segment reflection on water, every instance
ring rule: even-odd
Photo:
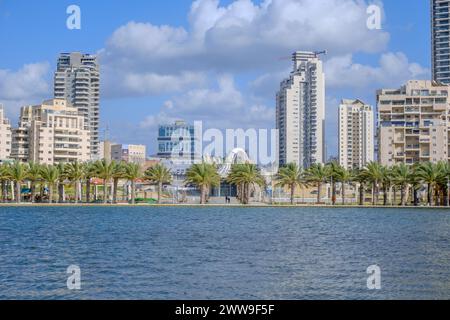
[[[0,208],[0,299],[279,299],[450,299],[450,212],[445,210],[382,209],[230,208],[167,208],[147,207],[125,208]],[[367,266],[378,264],[382,271],[382,289],[378,291],[367,290]],[[66,270],[69,265],[78,265],[81,269],[81,291],[69,291],[66,285],[67,277]]]

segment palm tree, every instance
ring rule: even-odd
[[[113,180],[113,203],[116,204],[117,202],[117,196],[119,180],[125,178],[125,170],[126,164],[125,164],[121,162],[112,162],[112,174],[111,176]]]
[[[49,198],[48,202],[52,204],[53,198],[53,191],[56,184],[60,182],[60,170],[57,166],[45,165],[47,166],[42,166],[41,171],[41,176],[44,182],[47,183],[48,191],[48,198]]]
[[[139,164],[133,163],[129,163],[124,166],[124,172],[123,177],[128,180],[131,184],[131,204],[135,205],[135,191],[136,187],[135,186],[136,180],[140,178],[141,176],[141,167]]]
[[[58,202],[62,204],[65,200],[65,183],[67,178],[66,173],[66,168],[64,164],[62,163],[58,163],[55,168],[57,169],[58,173],[58,179],[57,183],[58,193]]]
[[[8,196],[7,184],[10,179],[9,165],[7,164],[0,164],[0,174],[1,194],[1,201],[6,203]]]
[[[75,203],[78,203],[80,198],[82,198],[79,191],[81,188],[81,182],[84,177],[84,174],[83,165],[77,162],[74,162],[66,164],[64,172],[65,172],[65,176],[71,181],[74,186],[75,194]]]
[[[359,206],[363,206],[365,201],[364,199],[365,195],[365,187],[367,182],[362,170],[360,169],[356,169],[353,174],[354,176],[354,181],[359,183],[359,200],[358,202]]]
[[[438,164],[439,169],[440,173],[440,180],[439,178],[440,183],[439,184],[442,190],[443,196],[443,205],[446,206],[450,206],[449,190],[450,174],[450,163],[446,161],[440,161]]]
[[[372,205],[376,205],[378,202],[378,186],[381,181],[383,177],[383,171],[382,166],[378,163],[374,162],[370,162],[362,171],[361,173],[362,175],[366,180],[372,184]]]
[[[201,195],[200,198],[200,204],[205,204],[207,200],[207,193],[209,193],[210,188],[219,185],[220,181],[220,177],[214,164],[202,163],[199,164],[194,164],[187,170],[186,175],[185,183],[194,185],[200,188]]]
[[[414,206],[418,206],[419,204],[419,197],[418,195],[419,191],[422,187],[422,179],[418,176],[417,172],[420,165],[419,163],[415,163],[411,168],[410,180],[410,184],[412,188],[413,192],[413,202]]]
[[[342,186],[341,187],[341,193],[342,205],[345,205],[345,201],[346,185],[351,183],[354,177],[352,172],[342,167],[340,167],[340,169],[336,172],[335,177],[336,181],[340,182]]]
[[[328,164],[327,165],[329,173],[329,178],[331,183],[332,195],[332,205],[336,205],[336,184],[338,181],[340,172],[343,168],[340,165],[340,164],[335,161],[333,161]]]
[[[393,168],[393,180],[396,185],[400,187],[401,193],[401,206],[405,206],[406,205],[407,197],[407,192],[410,184],[411,178],[411,172],[410,167],[403,163],[402,163]]]
[[[90,203],[91,201],[91,179],[96,177],[97,173],[96,168],[93,163],[89,162],[90,163],[85,163],[83,166],[84,177],[86,182],[86,203]]]
[[[107,185],[108,183],[111,179],[112,178],[115,165],[114,161],[110,163],[105,160],[103,160],[95,162],[94,166],[97,173],[98,178],[102,179],[103,181],[104,186],[103,193],[104,198],[103,200],[106,205],[107,201]]]
[[[16,203],[20,203],[21,201],[21,186],[27,177],[28,173],[28,166],[25,164],[18,161],[15,161],[9,168],[10,176],[11,179],[15,184]]]
[[[262,187],[265,185],[265,179],[261,174],[259,168],[254,164],[247,163],[245,164],[236,164],[232,166],[231,171],[227,179],[229,182],[241,187],[240,189],[242,193],[241,198],[242,204],[248,204],[250,201],[250,195],[255,185]]]
[[[281,187],[283,188],[287,186],[290,188],[290,200],[292,206],[294,203],[295,193],[296,187],[300,186],[304,184],[303,175],[303,171],[296,163],[291,163],[281,168],[280,168],[276,178],[277,183],[276,184],[277,187]]]
[[[393,169],[385,166],[381,166],[381,182],[383,193],[383,205],[386,206],[388,205],[388,195],[391,202],[392,205],[392,200],[390,196],[391,194],[391,189],[393,185]]]
[[[36,184],[41,178],[41,167],[38,163],[30,162],[28,166],[28,169],[27,180],[30,181],[31,187],[30,185],[31,193],[31,202],[33,203],[35,202],[36,192]]]
[[[306,172],[306,180],[311,183],[315,184],[317,188],[317,204],[321,204],[321,188],[323,184],[327,181],[330,175],[329,168],[330,167],[324,166],[321,164],[313,164]]]
[[[430,162],[429,162],[421,164],[417,169],[416,173],[418,177],[420,177],[423,182],[427,184],[427,201],[429,206],[432,206],[433,200],[433,192],[438,183],[440,178],[440,174],[439,169],[436,165]]]
[[[170,170],[165,167],[164,165],[160,164],[156,164],[156,165],[151,167],[146,170],[144,175],[144,179],[148,181],[152,184],[154,184],[158,186],[158,204],[160,204],[161,200],[161,196],[162,188],[163,184],[171,183],[172,179],[172,176]]]

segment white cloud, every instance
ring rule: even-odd
[[[330,88],[347,88],[368,89],[376,86],[383,87],[398,87],[408,80],[413,79],[419,80],[430,77],[430,71],[416,63],[410,62],[405,54],[400,52],[395,53],[391,52],[382,54],[379,60],[379,66],[374,67],[353,62],[353,58],[351,54],[335,57],[327,61],[325,68],[327,75],[327,83]]]
[[[271,72],[280,69],[279,57],[287,55],[296,50],[315,50],[328,49],[330,53],[342,55],[357,52],[380,52],[384,50],[389,40],[389,34],[381,30],[369,30],[366,25],[367,17],[366,9],[368,4],[363,0],[266,0],[257,5],[251,0],[237,0],[226,6],[221,6],[219,0],[198,0],[193,2],[188,17],[189,24],[187,28],[165,25],[159,26],[149,23],[131,22],[117,29],[108,40],[105,48],[100,51],[105,82],[104,89],[106,96],[122,95],[156,95],[162,87],[164,92],[180,92],[187,89],[203,86],[202,75],[213,72],[221,73],[250,71]],[[194,81],[184,81],[188,78]]]
[[[51,89],[48,79],[50,67],[47,62],[42,62],[40,63],[27,64],[18,70],[14,71],[4,69],[0,69],[0,103],[3,103],[9,116],[16,118],[18,109],[25,104],[37,103],[47,98],[50,98]]]
[[[229,75],[222,75],[217,79],[217,83],[215,87],[204,89],[193,89],[166,102],[157,115],[150,115],[140,124],[141,128],[151,128],[155,130],[158,124],[172,122],[177,119],[184,119],[190,121],[203,121],[207,127],[212,127],[221,129],[228,128],[248,128],[271,127],[272,122],[274,122],[274,109],[247,98],[236,88],[234,78]]]

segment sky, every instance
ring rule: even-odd
[[[17,0],[0,0],[0,100],[13,123],[17,123],[20,106],[38,103],[53,96],[52,79],[59,53],[74,51],[98,54],[101,67],[101,135],[105,136],[108,129],[110,139],[118,143],[148,145],[148,155],[156,153],[157,126],[182,118],[190,122],[202,119],[205,128],[231,129],[242,128],[275,128],[275,96],[281,80],[289,76],[292,64],[288,57],[296,50],[328,50],[328,54],[323,56],[326,79],[326,139],[328,156],[336,156],[338,151],[337,124],[339,101],[343,99],[360,99],[374,106],[376,90],[382,88],[398,88],[409,79],[430,79],[431,50],[429,1],[421,0],[210,0],[127,0],[95,0],[41,0],[37,1]],[[377,4],[382,10],[381,30],[369,30],[366,23],[369,16],[366,11],[370,4]],[[65,24],[69,16],[66,12],[69,5],[78,5],[81,10],[81,30],[69,30]]]

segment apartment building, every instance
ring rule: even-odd
[[[123,161],[129,163],[135,163],[139,164],[144,165],[146,161],[146,145],[129,145],[115,144],[110,146],[111,153],[111,159],[115,161],[119,162]]]
[[[91,160],[90,147],[90,133],[86,128],[84,122],[85,120],[83,116],[79,114],[77,108],[70,106],[65,100],[59,99],[45,101],[40,105],[22,107],[20,116],[19,127],[13,129],[12,146],[12,152],[11,157],[24,162],[30,161],[42,164],[49,164],[75,162],[85,162]]]
[[[339,161],[340,165],[349,170],[362,168],[370,162],[374,161],[374,117],[372,107],[368,105],[360,100],[351,100],[343,99],[339,107]]]
[[[278,142],[280,164],[283,165],[290,163],[294,163],[306,169],[315,163],[324,163],[325,151],[324,131],[325,111],[325,76],[323,70],[322,62],[319,58],[317,53],[300,51],[293,54],[292,58],[294,63],[294,67],[289,78],[284,80],[280,85],[280,89],[276,97],[276,127],[279,131],[279,144]]]
[[[409,81],[398,90],[384,89],[377,91],[378,117],[378,131],[379,161],[384,165],[394,165],[400,163],[411,165],[415,163],[449,161],[449,129],[450,125],[449,110],[449,96],[450,90],[448,86],[432,81]]]
[[[85,128],[90,131],[91,154],[93,159],[99,159],[99,141],[100,97],[100,75],[99,64],[95,55],[83,54],[76,51],[71,53],[62,53],[58,59],[57,68],[54,78],[54,99],[65,99],[83,115]]]
[[[3,105],[1,103],[0,106],[0,162],[10,159],[11,151],[12,134],[11,127],[9,119],[6,118],[4,111]]]
[[[434,80],[440,82],[447,84],[450,84],[450,0],[431,0],[431,12],[432,50],[432,71]]]

